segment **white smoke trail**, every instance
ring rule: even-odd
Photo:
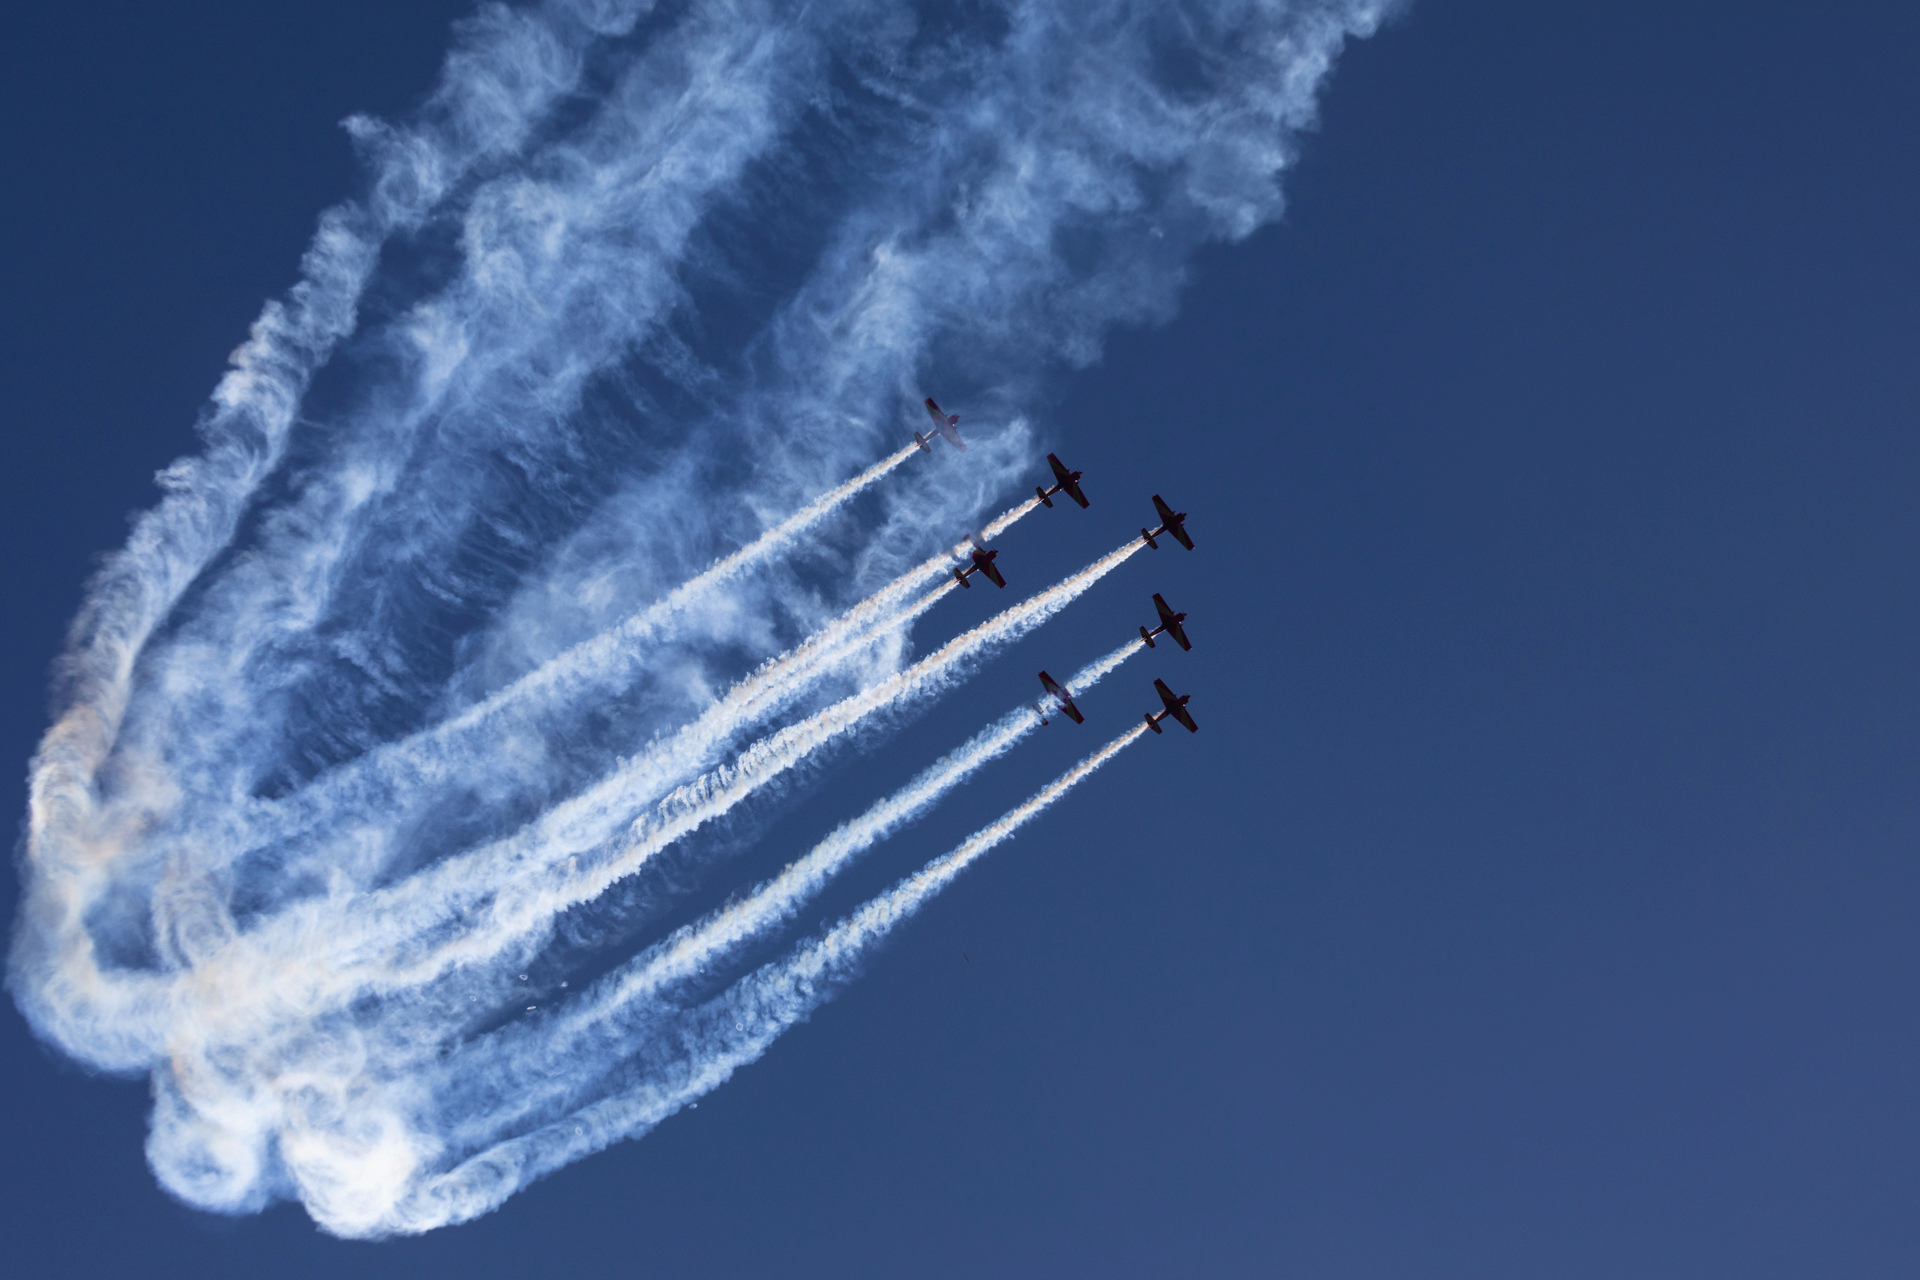
[[[440,1175],[418,1181],[378,1220],[335,1225],[351,1235],[417,1232],[483,1215],[526,1184],[617,1141],[641,1135],[764,1055],[774,1040],[821,1005],[850,978],[879,942],[981,857],[1006,840],[1145,733],[1145,724],[1137,724],[1068,770],[1029,799],[857,911],[786,960],[766,966],[712,1003],[694,1029],[683,1034],[680,1059],[658,1070],[641,1086],[596,1101],[535,1132],[496,1144]]]
[[[272,1015],[281,1020],[290,1004],[302,1021],[368,993],[428,982],[453,966],[515,950],[557,911],[593,897],[674,839],[715,816],[793,765],[809,748],[790,732],[774,766],[743,770],[704,807],[674,815],[628,852],[625,871],[614,870],[545,903],[542,913],[517,920],[511,933],[498,930],[498,918],[479,911],[490,877],[528,874],[606,842],[631,806],[650,800],[673,774],[751,719],[758,704],[812,675],[879,625],[901,625],[954,588],[951,581],[899,614],[887,615],[909,591],[946,570],[949,557],[941,555],[898,579],[788,655],[770,663],[680,736],[700,741],[660,747],[570,805],[545,816],[529,838],[426,871],[385,894],[358,902],[344,917],[332,903],[295,907],[253,934],[231,937],[199,966],[200,979],[178,1006],[208,1000],[227,1008],[184,1019],[202,1026],[225,1023],[219,1034],[198,1036],[191,1052],[176,1038],[172,1054],[175,1065],[221,1057],[224,1046],[260,1042],[276,1034],[272,1026],[235,1017],[234,994],[272,974]],[[1138,548],[1133,542],[1082,573],[951,644],[938,657],[948,667],[1038,625]],[[481,921],[479,938],[451,948],[443,940],[423,958],[408,958],[421,935],[464,914]],[[818,716],[811,722],[813,747],[853,726],[847,699],[831,710],[842,722],[822,736]],[[1029,498],[987,525],[986,536],[996,536],[1039,505]],[[932,658],[896,687],[909,693],[933,687]]]
[[[1089,568],[969,633],[864,699],[859,694],[777,735],[774,750],[757,749],[728,771],[680,791],[650,826],[638,828],[624,855],[548,887],[542,875],[607,843],[634,808],[655,798],[670,779],[754,717],[757,706],[815,673],[878,625],[901,625],[955,588],[951,581],[890,619],[885,608],[946,565],[945,557],[933,560],[884,589],[790,654],[770,663],[688,729],[549,815],[521,837],[429,869],[384,893],[360,899],[345,913],[333,901],[299,904],[251,934],[228,936],[197,965],[198,981],[171,997],[175,1021],[203,1027],[189,1048],[177,1035],[170,1051],[177,1075],[183,1063],[217,1060],[233,1046],[272,1041],[293,1009],[296,1026],[368,994],[426,984],[456,967],[522,951],[560,911],[596,897],[664,847],[729,809],[879,708],[937,688],[959,664],[1042,623],[1139,548],[1136,539]],[[237,993],[262,986],[262,974],[272,976],[267,1022],[247,1018]],[[1038,505],[1027,499],[988,526],[997,533]]]
[[[458,774],[469,758],[505,737],[528,731],[527,712],[558,703],[570,706],[589,696],[613,696],[645,660],[643,646],[660,640],[689,609],[752,570],[784,554],[810,530],[917,452],[910,444],[809,503],[778,524],[611,629],[578,644],[448,720],[391,744],[379,746],[337,773],[318,780],[266,814],[236,840],[249,847],[290,838],[336,818],[339,813],[417,806],[421,789]],[[378,872],[390,857],[389,832],[377,827],[349,832],[331,831],[333,839],[352,839],[358,847],[354,862]],[[930,576],[923,570],[891,585],[881,604],[893,604]],[[879,610],[878,605],[833,634],[833,644],[857,634]]]
[[[874,629],[908,624],[955,587],[950,582],[891,616],[849,615],[793,651],[769,661],[696,719],[510,836],[436,864],[395,885],[363,896],[346,923],[333,902],[299,903],[256,932],[232,938],[225,953],[205,957],[204,966],[246,969],[274,951],[325,949],[335,969],[314,975],[313,982],[339,987],[348,982],[376,981],[383,986],[418,981],[525,939],[525,929],[494,933],[500,896],[523,881],[562,874],[616,839],[644,806],[667,799],[684,780],[698,772],[749,727],[780,708],[868,640]],[[448,928],[454,920],[481,936],[472,949],[440,947],[409,965],[402,958],[418,949],[421,937]],[[575,891],[550,899],[554,912],[593,899],[625,873],[585,880],[571,876]],[[646,848],[649,855],[672,841],[664,837]]]
[[[278,1038],[273,1028],[219,1011],[263,973],[272,974],[275,1008],[293,1007],[303,1022],[325,1009],[341,1009],[348,996],[425,987],[460,967],[523,954],[558,912],[598,896],[661,849],[722,814],[879,710],[931,693],[962,674],[966,662],[1039,626],[1145,545],[1137,537],[1076,574],[964,634],[912,667],[754,745],[735,765],[676,793],[611,856],[555,883],[522,875],[525,859],[495,852],[480,866],[474,858],[423,873],[403,888],[433,881],[434,892],[407,895],[414,909],[433,913],[434,920],[407,919],[362,903],[336,929],[371,927],[376,936],[418,933],[454,916],[465,932],[417,957],[403,948],[365,957],[326,949],[337,940],[305,936],[310,947],[300,955],[264,955],[254,946],[232,947],[203,968],[197,996],[211,989],[217,1002],[191,1021],[198,1029],[191,1043],[176,1039],[162,1097],[182,1128],[199,1135],[209,1120],[201,1100],[209,1077],[219,1077],[212,1094],[223,1123],[257,1135],[264,1127],[282,1132],[281,1153],[300,1182],[302,1198],[324,1224],[340,1226],[345,1203],[375,1203],[394,1190],[387,1180],[367,1178],[367,1164],[412,1170],[443,1147],[444,1139],[423,1140],[394,1112],[423,1104],[403,1101],[420,1087],[421,1046],[408,1036],[385,1048],[383,1069],[371,1078],[363,1069],[368,1037],[357,1034],[349,1071],[281,1049],[274,1055],[280,1080],[270,1087],[229,1064],[243,1045],[258,1052]],[[236,1142],[239,1154],[226,1157],[221,1182],[253,1186],[259,1158]],[[309,1114],[290,1124],[287,1080],[298,1082],[297,1103],[306,1111],[315,1095],[328,1100],[319,1123]],[[149,1146],[156,1165],[184,1177],[171,1148]],[[505,892],[474,895],[470,887],[515,876]],[[534,865],[552,866],[560,851],[549,845]],[[204,1200],[220,1194],[203,1176],[197,1189]],[[291,1130],[307,1136],[289,1147],[285,1135]],[[338,1052],[323,1039],[318,1046],[334,1057]]]
[[[966,674],[970,663],[1042,625],[1145,545],[1137,536],[1079,572],[969,630],[907,668],[756,742],[734,762],[673,791],[650,813],[625,825],[624,816],[654,796],[660,772],[655,759],[681,754],[671,748],[636,759],[517,838],[423,871],[387,895],[375,895],[357,904],[349,922],[334,922],[329,937],[315,934],[331,916],[289,915],[303,955],[323,947],[328,963],[312,970],[303,985],[310,1003],[323,991],[360,992],[401,989],[434,980],[453,968],[516,952],[544,932],[558,914],[599,897],[661,851],[736,807],[878,713],[930,696]],[[253,970],[265,961],[258,938],[243,938],[208,968],[229,972]],[[434,935],[436,943],[422,954],[417,939]],[[917,607],[922,609],[953,587],[949,583]],[[620,824],[629,826],[623,839],[614,840]]]
[[[492,1044],[476,1065],[465,1054],[446,1064],[445,1070],[463,1073],[484,1070],[508,1079],[493,1087],[505,1101],[468,1126],[451,1128],[446,1136],[455,1147],[479,1142],[478,1129],[493,1136],[579,1086],[556,1067],[628,1010],[657,998],[662,990],[708,972],[746,945],[785,924],[833,878],[861,854],[926,812],[979,769],[1003,755],[1041,724],[1041,715],[1024,703],[828,836],[755,891],[706,918],[682,928],[597,985],[590,994],[544,1027],[529,1051],[509,1060]],[[1135,638],[1073,674],[1066,687],[1078,696],[1147,646]],[[601,1042],[591,1046],[599,1057],[615,1056],[621,1047]]]
[[[878,630],[905,626],[947,594],[950,582],[908,607],[904,602],[915,591],[945,576],[966,542],[901,575],[788,652],[766,662],[695,719],[597,787],[544,815],[524,843],[539,847],[564,847],[566,858],[605,842],[636,808],[657,799],[671,786],[693,775],[741,733],[796,698]],[[539,670],[523,684],[541,680],[559,682],[616,660],[614,647],[595,638]],[[911,445],[798,513],[776,531],[788,542],[826,511],[829,498],[845,497],[911,452]],[[626,625],[624,639],[635,644],[695,594],[715,584],[696,579]],[[427,877],[408,882],[398,891],[410,905],[444,898],[450,884],[472,889],[468,863],[439,873],[445,880]],[[995,538],[1041,504],[1028,498],[985,525],[983,539]],[[418,906],[391,907],[392,893],[368,903],[358,915],[362,921],[386,911],[404,915]],[[745,549],[702,576],[720,577],[741,571]],[[395,784],[389,780],[379,797],[393,802]],[[521,691],[517,685],[499,695],[501,701]],[[772,555],[778,548],[759,548],[758,556]]]
[[[978,859],[1011,836],[1146,732],[1145,724],[1133,726],[1064,773],[1033,796],[879,898],[873,900],[785,965],[770,968],[728,1001],[738,1011],[756,1009],[790,1025],[800,1012],[785,1000],[806,999],[826,983],[845,978],[862,957],[862,953],[917,910]]]
[[[1021,705],[857,818],[844,824],[761,888],[697,925],[685,927],[648,952],[615,985],[597,993],[592,1003],[570,1013],[552,1032],[555,1043],[618,1006],[649,997],[667,985],[695,976],[740,944],[789,919],[854,858],[934,806],[945,795],[985,765],[1003,755],[1041,723],[1041,715],[1030,705]],[[1066,688],[1081,695],[1146,646],[1135,638],[1073,674]]]
[[[947,567],[934,537],[970,525],[1034,459],[1026,413],[1059,365],[1090,362],[1109,327],[1167,317],[1197,245],[1242,236],[1280,211],[1279,177],[1342,42],[1378,23],[1381,0],[1011,1],[924,9],[902,0],[676,0],[548,0],[525,8],[489,7],[465,25],[436,90],[412,121],[350,125],[369,160],[368,194],[325,215],[295,291],[267,309],[205,415],[206,450],[167,472],[165,498],[91,587],[65,658],[55,720],[36,758],[8,985],[38,1034],[92,1069],[151,1073],[156,1103],[148,1155],[164,1187],[192,1205],[235,1212],[294,1195],[332,1230],[364,1234],[468,1215],[418,1198],[441,1186],[467,1206],[496,1202],[442,1176],[460,1157],[443,1122],[488,1114],[486,1099],[422,1065],[480,1048],[523,1003],[520,973],[626,937],[604,892],[661,850],[910,700],[945,686],[1028,623],[960,637],[944,665],[908,662],[904,636]],[[626,1062],[587,1052],[555,1087],[620,1108],[732,1069],[704,1050],[676,1069],[670,1026]],[[928,390],[965,414],[966,455],[942,447],[911,468],[892,457]]]
[[[597,897],[614,883],[631,874],[657,852],[728,811],[878,713],[933,694],[968,672],[968,665],[988,651],[1015,641],[1052,617],[1145,545],[1137,537],[1065,580],[960,635],[915,664],[753,744],[737,761],[676,790],[654,812],[632,823],[626,842],[611,855],[555,885],[522,875],[474,912],[483,923],[472,932],[491,951],[540,927],[560,911]],[[549,847],[544,863],[551,866],[562,848],[568,858],[591,851],[569,843]],[[498,872],[463,869],[461,878],[498,886]],[[451,946],[434,962],[441,965],[465,953]]]

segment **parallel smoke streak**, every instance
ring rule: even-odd
[[[778,1037],[826,1001],[855,974],[877,944],[986,853],[1002,843],[1146,732],[1142,723],[1125,731],[1014,809],[863,907],[786,960],[765,966],[712,1003],[695,1030],[687,1034],[685,1055],[645,1085],[595,1102],[528,1135],[501,1142],[423,1184],[400,1209],[399,1229],[417,1231],[482,1215],[528,1183],[616,1141],[639,1136],[726,1081],[736,1070],[761,1058]]]
[[[459,939],[439,943],[421,960],[409,964],[403,955],[380,951],[351,977],[367,989],[387,990],[428,981],[456,966],[481,962],[512,948],[544,930],[558,913],[596,898],[668,846],[722,815],[878,713],[937,692],[966,673],[966,665],[988,650],[1010,643],[1044,623],[1144,546],[1137,537],[1069,578],[962,634],[912,666],[753,744],[738,760],[672,792],[653,812],[631,824],[625,841],[575,874],[550,877],[527,874],[598,850],[600,827],[549,834],[535,844],[531,856],[520,847],[482,860],[462,860],[415,878],[430,883],[432,892],[408,895],[408,901],[432,910],[434,923],[464,912],[471,920]],[[423,924],[383,910],[380,931],[411,938]],[[606,795],[593,797],[596,814],[614,806]],[[601,787],[616,793],[626,780],[615,776]],[[332,968],[322,981],[338,986],[343,974]]]
[[[1033,707],[1023,704],[852,821],[841,826],[762,888],[696,927],[684,928],[648,954],[632,973],[623,975],[611,989],[597,993],[595,1003],[569,1015],[568,1024],[583,1024],[616,1005],[650,997],[666,985],[693,976],[738,945],[787,920],[853,859],[919,816],[983,766],[1005,754],[1041,723]],[[1145,646],[1136,638],[1074,674],[1067,687],[1077,695],[1091,688]]]
[[[614,694],[643,662],[642,647],[654,641],[694,602],[717,591],[744,574],[791,550],[800,537],[918,451],[910,444],[808,504],[777,525],[610,630],[577,645],[440,725],[369,753],[339,776],[324,778],[296,795],[286,811],[273,813],[270,825],[248,832],[247,840],[258,844],[316,825],[326,814],[347,806],[406,803],[414,790],[463,766],[462,754],[484,749],[487,736],[509,732],[509,718],[517,710]],[[897,582],[888,603],[905,593]],[[916,583],[928,577],[924,569],[911,579]]]
[[[487,913],[486,899],[603,849],[642,807],[659,801],[748,729],[787,705],[877,632],[905,626],[955,588],[949,580],[910,605],[902,605],[913,590],[941,577],[955,552],[934,557],[891,583],[785,654],[770,660],[692,722],[577,796],[553,808],[527,830],[433,868],[363,900],[347,922],[331,924],[332,904],[296,904],[255,934],[241,936],[203,961],[210,970],[249,971],[294,947],[299,955],[325,950],[330,962],[306,977],[309,1000],[360,981],[384,989],[438,975],[451,964],[474,960],[473,948],[437,948],[423,959],[403,960],[422,935],[470,913]],[[664,845],[707,819],[702,818],[647,847],[618,874],[595,876],[591,891],[560,898],[561,909],[596,896]],[[986,526],[992,537],[1040,505],[1028,498]],[[1041,622],[1079,593],[1076,589],[1063,597],[1044,596],[1017,608],[1038,611]],[[488,955],[525,937],[522,929],[483,945]],[[976,647],[995,642],[991,622],[975,629]],[[695,792],[713,784],[709,776],[689,784]],[[1086,580],[1088,586],[1106,573],[1111,564]],[[1030,627],[1024,624],[1006,635],[1013,639]]]
[[[588,1046],[602,1054],[618,1050],[605,1042],[588,1044],[617,1016],[657,998],[663,989],[702,974],[785,923],[855,858],[926,812],[979,769],[1003,755],[1040,725],[1040,716],[1024,703],[827,837],[754,892],[700,922],[682,928],[596,987],[592,993],[546,1028],[529,1053],[499,1054],[482,1068],[509,1076],[497,1088],[508,1103],[488,1114],[478,1126],[494,1133],[549,1102],[558,1063]],[[1091,688],[1146,645],[1135,638],[1074,674],[1067,687],[1077,695]],[[477,1069],[462,1056],[446,1065],[453,1073]],[[455,1129],[450,1136],[468,1143],[477,1139],[471,1129]]]

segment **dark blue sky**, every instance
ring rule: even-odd
[[[1114,338],[1103,366],[1063,380],[1047,441],[1085,473],[1095,509],[1039,512],[1007,540],[1003,564],[1029,587],[1111,545],[1157,489],[1191,512],[1198,552],[1151,551],[875,755],[847,764],[772,833],[800,842],[1025,694],[1036,666],[1071,667],[1146,621],[1154,589],[1188,611],[1196,649],[1137,658],[1101,688],[1090,729],[1054,726],[861,869],[867,892],[943,849],[1149,705],[1153,674],[1191,691],[1203,733],[1146,740],[938,900],[839,1001],[690,1113],[540,1184],[476,1224],[376,1246],[323,1238],[295,1205],[228,1222],[173,1205],[144,1168],[145,1087],[91,1080],[42,1051],[9,1008],[0,1045],[8,1118],[0,1249],[19,1273],[82,1276],[718,1275],[1907,1276],[1920,1266],[1920,1031],[1920,789],[1920,77],[1920,14],[1908,6],[1540,5],[1429,0],[1343,59],[1278,226],[1204,256],[1176,323]],[[340,116],[401,111],[431,82],[456,5],[334,5],[304,16],[201,3],[180,14],[114,4],[17,18],[5,57],[5,448],[8,636],[0,734],[10,812],[44,718],[46,674],[91,561],[117,544],[262,301],[290,285],[316,215],[354,182]],[[976,616],[972,597],[941,606],[929,636]]]

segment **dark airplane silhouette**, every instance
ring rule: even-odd
[[[1155,647],[1153,637],[1158,634],[1167,633],[1186,651],[1192,647],[1181,625],[1187,617],[1186,613],[1175,613],[1166,603],[1160,594],[1155,593],[1152,598],[1161,623],[1150,632],[1145,626],[1139,628],[1142,639],[1151,648]]]
[[[1002,574],[993,563],[998,554],[996,550],[981,549],[977,545],[971,554],[972,566],[967,568],[956,567],[952,571],[956,579],[963,588],[971,588],[967,578],[975,572],[984,573],[997,587],[1004,588],[1006,584]]]
[[[1157,677],[1154,682],[1156,691],[1164,704],[1164,709],[1158,713],[1146,713],[1145,718],[1148,727],[1157,733],[1163,732],[1158,722],[1170,715],[1191,732],[1197,732],[1197,725],[1185,708],[1191,695],[1176,695]]]
[[[1150,531],[1143,527],[1141,532],[1149,547],[1157,550],[1156,536],[1162,533],[1170,533],[1181,545],[1190,550],[1195,546],[1183,527],[1188,513],[1173,511],[1159,495],[1154,494],[1153,501],[1161,521],[1158,527]]]
[[[1048,453],[1047,459],[1057,482],[1050,488],[1036,487],[1036,492],[1041,502],[1049,508],[1053,506],[1051,495],[1064,491],[1084,509],[1090,504],[1078,484],[1082,474],[1078,471],[1069,471],[1054,454]]]
[[[1038,675],[1046,692],[1058,701],[1059,709],[1076,723],[1084,723],[1084,717],[1073,701],[1068,691],[1059,685],[1044,669]],[[1049,723],[1043,709],[1041,713],[1043,725]]]

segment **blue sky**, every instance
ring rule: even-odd
[[[1114,333],[1096,367],[1054,371],[1028,391],[1035,441],[1085,470],[1094,507],[1032,514],[1000,544],[1012,586],[1030,592],[1112,547],[1162,491],[1192,515],[1198,550],[1145,552],[971,681],[760,813],[710,899],[779,864],[1056,674],[1126,639],[1158,590],[1189,613],[1196,648],[1135,657],[1089,698],[1089,726],[1051,725],[855,869],[818,910],[836,916],[995,817],[1149,706],[1154,674],[1192,692],[1203,732],[1142,741],[926,908],[843,993],[724,1086],[648,1135],[561,1170],[474,1223],[371,1246],[321,1236],[296,1204],[224,1220],[168,1200],[145,1165],[146,1087],[85,1078],[10,1017],[1,1068],[14,1100],[6,1238],[26,1266],[64,1274],[570,1273],[613,1265],[662,1274],[1907,1274],[1914,1261],[1914,831],[1916,356],[1914,17],[1892,6],[1859,6],[1815,28],[1803,12],[1644,5],[1583,14],[1441,0],[1346,49],[1286,183],[1287,214],[1243,243],[1201,249],[1173,321]],[[8,166],[35,197],[9,208],[9,671],[5,741],[23,767],[45,725],[45,677],[93,560],[119,543],[261,303],[289,287],[319,211],[355,190],[341,116],[402,113],[432,83],[454,7],[394,17],[371,6],[293,20],[213,7],[166,19],[109,10],[53,17],[15,45]],[[1000,605],[972,591],[940,602],[915,635],[922,652]]]

